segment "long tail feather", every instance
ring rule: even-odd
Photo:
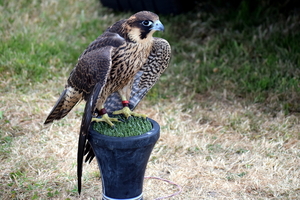
[[[84,112],[82,120],[79,138],[78,148],[77,161],[77,169],[78,187],[78,191],[79,195],[81,192],[81,188],[82,182],[81,183],[82,173],[83,161],[84,155],[88,153],[88,155],[94,155],[91,147],[87,140],[88,135],[88,131],[90,126],[94,110],[95,110],[97,99],[100,92],[103,86],[99,83],[97,83],[94,88],[94,90],[89,96],[86,103]]]

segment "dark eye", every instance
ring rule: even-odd
[[[142,21],[142,24],[145,26],[151,26],[153,22],[149,20],[144,20],[146,21]]]

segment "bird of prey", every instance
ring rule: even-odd
[[[164,27],[156,14],[148,11],[142,11],[133,15],[127,19],[121,20],[110,26],[107,30],[88,46],[86,50],[81,54],[75,67],[71,72],[64,90],[46,120],[45,124],[58,120],[66,116],[74,106],[82,100],[86,101],[84,112],[82,119],[79,137],[77,164],[78,188],[79,195],[81,191],[81,179],[82,173],[83,157],[87,154],[85,162],[92,161],[94,154],[87,140],[88,131],[91,121],[103,121],[113,126],[117,119],[109,116],[108,113],[119,114],[124,114],[127,118],[131,115],[145,117],[145,115],[133,112],[134,109],[155,83],[168,66],[171,54],[171,48],[168,42],[161,38],[152,37],[155,31],[163,31]]]

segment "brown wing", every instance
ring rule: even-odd
[[[111,63],[111,59],[114,48],[123,45],[125,42],[125,40],[117,34],[109,32],[105,32],[104,34],[99,37],[93,42],[89,46],[81,55],[79,58],[77,66],[72,71],[68,80],[68,85],[74,88],[80,92],[83,92],[83,97],[87,99],[87,95],[92,91],[95,84],[101,81],[107,82],[106,81],[107,76],[108,72],[108,68],[110,71]]]
[[[132,87],[129,104],[130,109],[133,110],[148,92],[155,84],[161,75],[167,68],[170,60],[171,54],[171,48],[168,42],[161,38],[154,38],[154,44],[147,61],[136,75],[133,82],[129,83]],[[105,107],[108,113],[112,113],[113,111],[122,109],[123,108],[119,94],[115,92],[108,97],[105,103]]]
[[[81,55],[76,66],[72,71],[68,80],[66,88],[62,93],[56,104],[46,119],[45,124],[58,120],[66,116],[71,109],[83,98],[87,100],[81,125],[79,138],[77,167],[78,183],[78,191],[81,192],[81,186],[82,166],[85,146],[87,142],[87,135],[93,113],[95,109],[98,96],[101,95],[102,89],[104,87],[112,65],[112,60],[111,60],[114,49],[124,44],[125,40],[116,33],[112,33],[108,30],[94,41],[89,46]]]
[[[77,80],[81,80],[81,82],[75,82],[78,89],[85,93],[85,97],[86,103],[81,125],[79,137],[77,164],[78,188],[79,194],[81,191],[81,183],[82,169],[84,153],[85,146],[87,142],[87,135],[91,120],[96,107],[96,102],[99,95],[101,95],[102,90],[106,83],[107,78],[109,75],[112,63],[111,57],[112,57],[113,46],[106,46],[89,52],[82,57],[79,62],[76,70],[72,74],[69,80],[71,85]]]
[[[57,102],[51,111],[44,123],[45,124],[61,119],[67,115],[74,106],[82,100],[82,98],[86,99],[88,94],[92,91],[95,84],[102,81],[103,83],[107,80],[105,79],[108,68],[107,68],[109,60],[107,60],[111,58],[111,52],[114,48],[124,44],[125,40],[117,34],[107,31],[88,46],[88,48],[83,52],[79,58],[76,67],[71,71],[69,79],[65,89],[60,96]]]
[[[116,43],[110,43],[113,45],[109,46],[99,47],[99,43],[92,43],[91,48],[93,50],[87,49],[81,56],[76,69],[72,72],[68,82],[70,85],[74,85],[78,90],[83,92],[86,103],[81,125],[79,137],[77,164],[78,188],[78,192],[81,193],[81,185],[82,169],[84,153],[85,147],[90,148],[87,141],[87,135],[93,114],[96,108],[96,102],[99,95],[101,95],[103,87],[105,86],[106,82],[111,70],[112,60],[111,60],[115,47],[124,43],[124,39],[116,34],[109,33],[104,36],[108,36]],[[108,40],[104,40],[105,44],[110,44]],[[81,80],[80,82],[77,80]]]

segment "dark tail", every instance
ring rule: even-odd
[[[84,155],[88,154],[86,159],[86,163],[89,159],[89,163],[94,157],[94,153],[90,145],[87,140],[88,138],[88,132],[91,122],[94,110],[95,110],[98,96],[102,89],[101,84],[97,83],[94,88],[93,92],[89,95],[86,103],[84,112],[82,120],[80,132],[79,137],[78,149],[77,160],[77,171],[78,187],[78,191],[79,195],[81,193],[81,189],[82,181],[81,182],[82,175],[82,171]]]

